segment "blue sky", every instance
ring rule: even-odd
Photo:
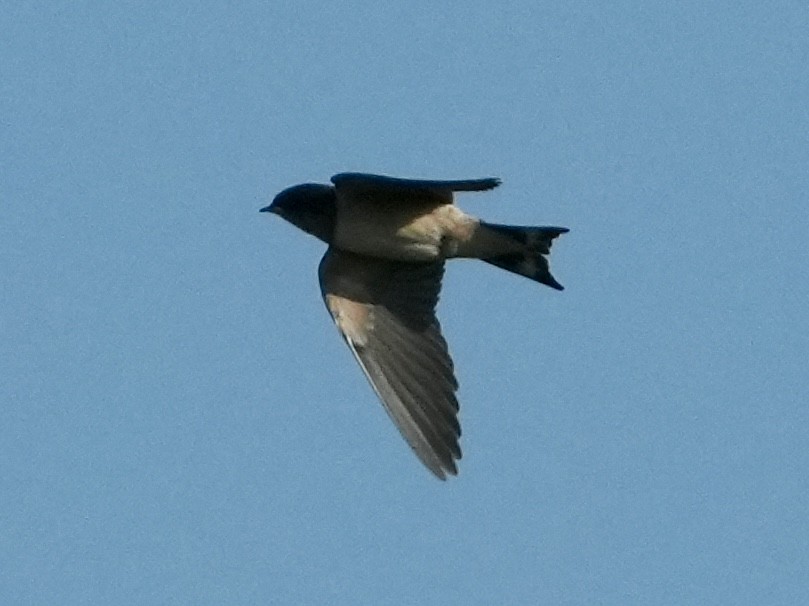
[[[809,9],[804,2],[720,2],[416,3],[186,3],[18,2],[5,7],[0,48],[0,397],[0,602],[7,604],[796,604],[809,602],[809,381],[806,370],[809,356]],[[438,312],[459,373],[464,456],[459,477],[441,484],[422,468],[390,423],[325,312],[315,275],[323,246],[259,209],[286,185],[327,179],[341,170],[433,178],[500,176],[504,185],[491,193],[463,195],[459,205],[491,221],[568,226],[551,255],[555,275],[567,288],[562,294],[474,261],[451,262]]]

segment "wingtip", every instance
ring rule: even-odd
[[[433,475],[437,479],[442,482],[446,482],[450,477],[455,477],[459,474],[456,466],[455,466],[453,461],[452,467],[441,466],[441,467],[434,468],[430,466],[427,466],[429,470]]]
[[[474,191],[483,192],[493,190],[502,184],[502,180],[500,178],[493,177],[489,178],[483,178],[472,182],[469,186],[460,188],[456,191]]]

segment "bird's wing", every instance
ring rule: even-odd
[[[429,180],[407,179],[378,175],[358,173],[340,173],[332,177],[331,181],[339,191],[348,191],[360,193],[377,193],[381,195],[408,193],[414,193],[431,194],[442,197],[449,195],[456,191],[485,191],[497,187],[501,181],[497,178],[489,178],[462,180]]]
[[[337,326],[391,419],[421,461],[440,479],[457,472],[455,461],[461,458],[459,439],[461,432],[457,417],[458,403],[455,395],[458,385],[454,375],[453,365],[435,313],[443,272],[443,262],[419,263],[397,262],[363,256],[331,248],[321,262],[319,272],[323,298]]]

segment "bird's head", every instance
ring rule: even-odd
[[[336,193],[332,186],[320,184],[301,184],[286,189],[277,194],[272,203],[268,206],[259,210],[263,212],[270,212],[278,215],[302,230],[318,238],[328,244],[332,238],[336,217]]]

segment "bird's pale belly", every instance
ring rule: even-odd
[[[351,226],[335,229],[334,244],[339,248],[360,254],[397,260],[418,261],[428,261],[437,259],[441,253],[441,235],[426,234],[410,226],[406,226],[399,229],[382,232],[377,224],[372,230],[363,229],[359,226]]]
[[[431,215],[412,217],[398,217],[405,220],[394,221],[389,214],[371,212],[360,217],[354,214],[350,220],[338,219],[335,230],[333,243],[339,248],[360,254],[397,260],[416,261],[429,261],[437,259],[442,256],[442,244],[444,237],[443,225]]]

